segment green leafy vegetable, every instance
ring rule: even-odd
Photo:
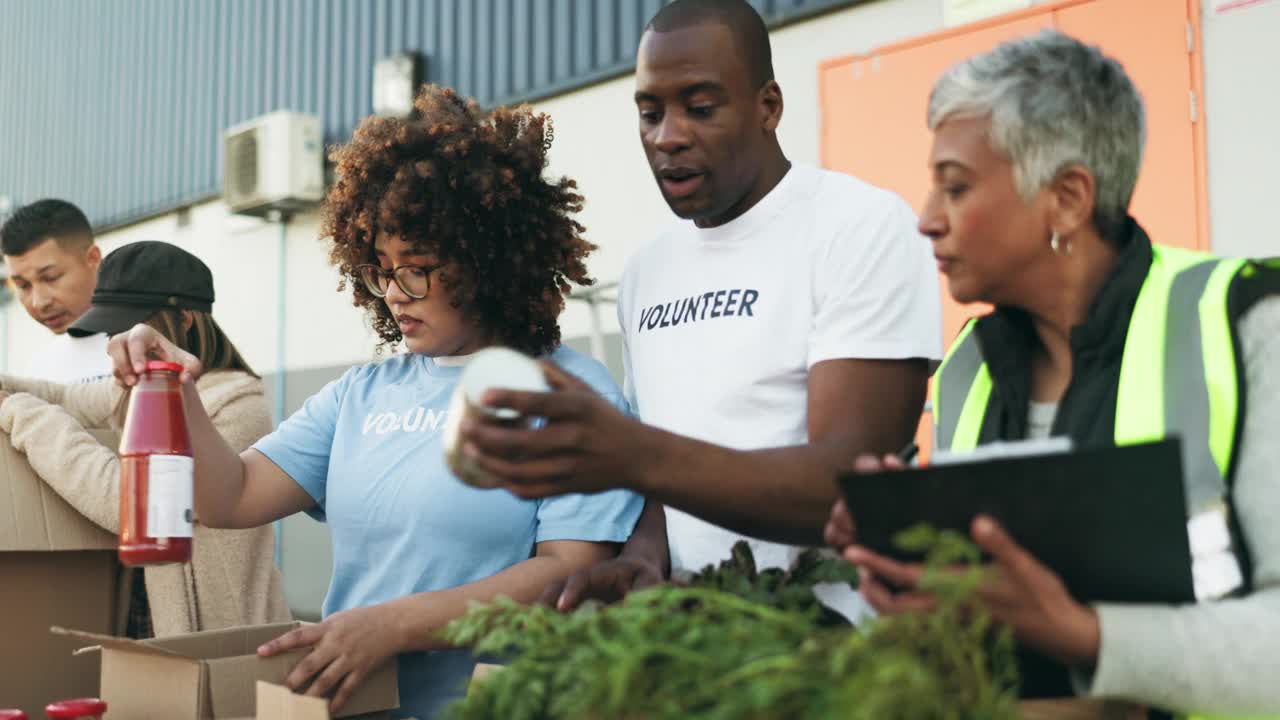
[[[842,617],[821,605],[813,591],[813,586],[820,583],[845,583],[857,588],[857,573],[855,568],[837,557],[828,556],[815,549],[804,550],[796,559],[790,569],[770,568],[759,572],[748,543],[740,541],[733,546],[730,557],[716,566],[708,566],[687,581],[690,586],[721,591],[774,608],[818,613],[818,623],[825,626],[847,624]]]
[[[651,720],[789,718],[999,720],[1016,717],[1016,676],[1012,643],[971,600],[980,577],[976,550],[961,536],[918,528],[901,537],[903,547],[926,552],[930,569],[925,585],[939,597],[939,608],[934,614],[886,617],[859,628],[826,626],[810,587],[816,582],[851,580],[847,564],[815,554],[802,555],[789,571],[757,571],[747,546],[735,547],[732,558],[695,576],[691,587],[664,586],[630,594],[620,605],[587,607],[568,614],[502,600],[474,610],[445,630],[453,643],[512,658],[510,666],[473,685],[466,699],[449,708],[453,720],[599,720],[619,718]],[[970,566],[959,573],[948,568],[959,562]]]

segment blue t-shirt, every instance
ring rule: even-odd
[[[643,505],[639,496],[621,491],[560,497],[538,501],[522,500],[503,490],[480,490],[462,483],[446,467],[442,437],[449,403],[462,367],[441,365],[425,355],[405,354],[352,369],[312,397],[273,433],[254,446],[306,490],[318,504],[312,514],[330,524],[334,553],[333,577],[323,608],[325,616],[342,610],[372,605],[416,593],[443,590],[483,579],[531,557],[536,542],[560,540],[623,542],[630,536]],[[460,694],[475,665],[469,651],[450,650],[400,655],[398,665],[402,717],[427,719]],[[550,356],[559,366],[582,379],[625,412],[627,402],[602,364],[562,346]]]

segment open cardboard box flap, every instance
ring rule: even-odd
[[[256,686],[257,705],[256,710],[256,720],[330,720],[327,703],[322,699],[296,695],[285,687],[267,682],[257,681]]]
[[[262,681],[282,686],[289,672],[309,650],[301,649],[264,659],[256,655],[258,646],[304,624],[295,622],[215,630],[141,641],[57,628],[52,633],[77,639],[102,653],[101,696],[109,703],[109,718],[128,720],[230,720],[255,716],[255,686]],[[339,717],[349,717],[396,708],[399,702],[395,663],[389,663],[369,676],[348,702]]]
[[[280,685],[259,681],[257,685],[257,705],[256,716],[237,719],[238,720],[330,720],[327,703],[321,699],[297,695]],[[350,720],[390,720],[391,712],[379,712],[361,715]]]
[[[301,622],[296,621],[253,626],[239,627],[142,640],[107,636],[58,627],[51,628],[52,634],[72,637],[89,644],[81,652],[95,651],[100,646],[128,652],[201,660],[210,660],[256,654],[257,648],[264,643],[302,626]]]
[[[73,653],[79,655],[99,652],[106,649],[178,659],[190,659],[185,656],[146,641],[140,641],[127,638],[73,630],[57,626],[53,626],[49,629],[51,634],[71,638],[85,644]]]

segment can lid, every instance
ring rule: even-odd
[[[177,363],[165,361],[158,361],[153,360],[145,362],[145,371],[168,371],[180,374],[184,369],[182,365]]]
[[[107,710],[107,702],[94,698],[83,698],[67,700],[50,704],[44,709],[47,717],[53,719],[70,719],[101,716]]]
[[[20,710],[12,709],[0,709],[0,720],[27,720],[27,716],[26,713]]]

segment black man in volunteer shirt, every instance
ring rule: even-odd
[[[693,569],[728,557],[733,541],[748,535],[760,566],[786,565],[800,546],[822,543],[822,528],[837,494],[833,476],[862,452],[896,452],[916,431],[932,364],[941,356],[940,291],[928,244],[916,229],[916,216],[901,198],[852,177],[788,162],[775,135],[783,114],[783,94],[773,75],[768,33],[762,18],[742,0],[679,0],[658,12],[642,35],[638,53],[635,96],[641,143],[663,196],[679,220],[631,258],[620,289],[619,318],[625,340],[628,393],[641,423],[587,393],[578,381],[548,367],[555,392],[538,395],[491,390],[488,401],[550,419],[542,429],[524,431],[475,422],[464,428],[464,452],[507,480],[509,489],[525,497],[626,487],[648,496],[647,510],[622,556],[577,575],[559,598],[562,608],[589,594],[607,599],[661,578],[669,567]]]

